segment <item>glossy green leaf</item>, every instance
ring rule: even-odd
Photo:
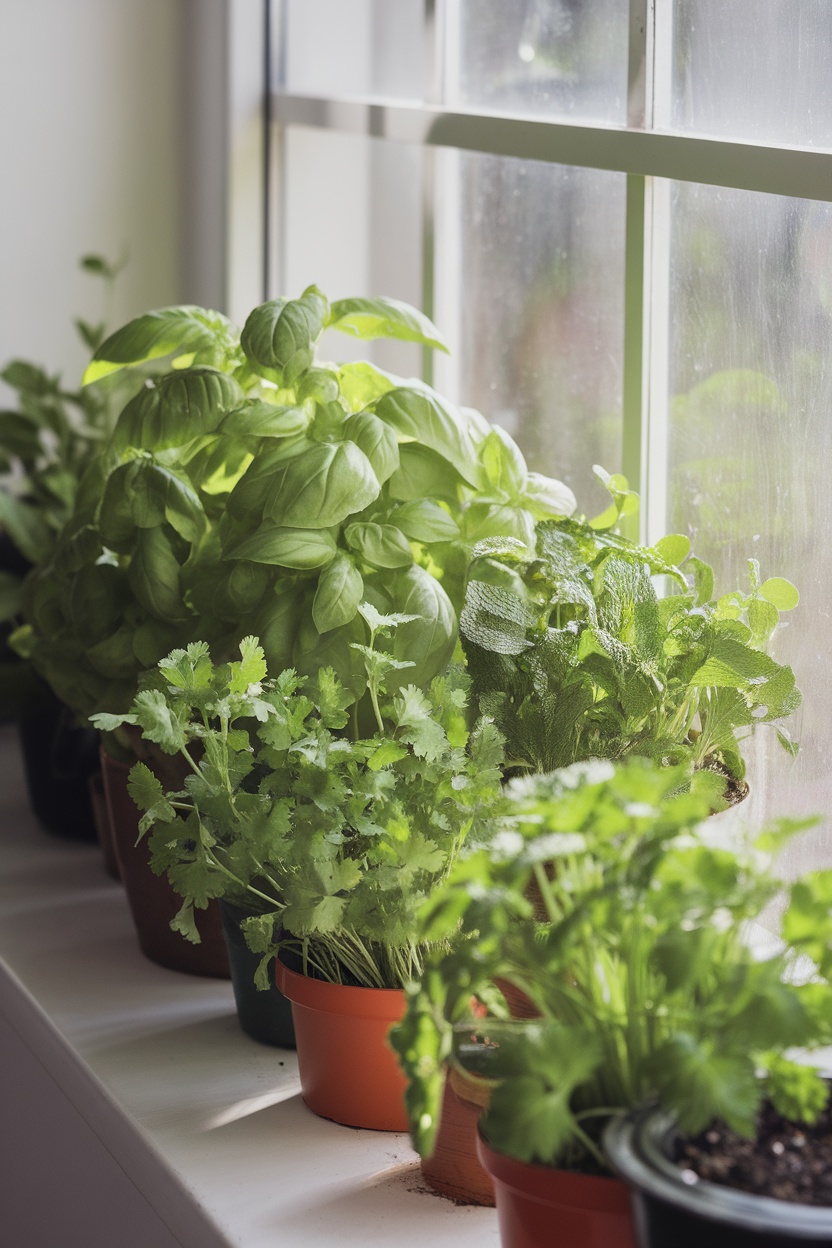
[[[182,597],[180,582],[180,566],[175,556],[169,540],[161,527],[139,530],[134,554],[129,567],[128,578],[131,589],[144,609],[156,618],[166,622],[185,619],[188,613]]]
[[[316,444],[303,435],[270,443],[254,457],[230,493],[227,504],[228,512],[236,519],[249,525],[253,517],[261,516],[271,493],[278,473],[289,460],[314,448]]]
[[[364,591],[363,579],[354,562],[346,553],[339,550],[320,576],[312,607],[312,618],[320,634],[349,623],[354,619]]]
[[[266,524],[259,528],[253,535],[229,547],[224,558],[236,560],[244,560],[302,570],[310,570],[323,567],[331,561],[336,550],[336,541],[328,529],[306,529]]]
[[[119,451],[131,447],[157,451],[179,446],[215,430],[227,413],[239,406],[244,397],[242,389],[233,377],[209,368],[196,368],[164,375],[154,383],[148,383],[128,404],[119,417],[113,436],[113,444]]]
[[[461,490],[466,487],[464,480],[452,465],[433,450],[414,442],[399,444],[400,467],[389,478],[388,491],[391,498],[404,501],[436,499],[458,506]]]
[[[398,439],[395,431],[377,417],[372,412],[360,411],[347,420],[343,429],[343,436],[356,444],[367,457],[380,484],[384,484],[400,466],[400,457]]]
[[[760,587],[759,592],[762,598],[770,603],[780,611],[787,611],[793,609],[798,605],[800,596],[798,591],[794,585],[786,579],[778,577],[773,577],[766,580]]]
[[[395,388],[401,383],[399,378],[378,368],[367,361],[358,361],[343,364],[338,371],[339,393],[352,412],[357,413],[370,405],[382,395]]]
[[[524,456],[512,438],[500,426],[495,426],[491,430],[480,447],[480,458],[491,485],[505,494],[507,498],[514,499],[526,488],[528,472]]]
[[[302,408],[293,406],[277,405],[261,400],[252,400],[228,414],[223,420],[220,429],[223,434],[233,437],[260,438],[284,438],[303,433],[308,428],[310,421],[308,413]]]
[[[448,351],[447,344],[429,318],[409,304],[391,298],[377,297],[373,298],[351,298],[335,301],[331,306],[328,324],[333,328],[362,339],[389,338],[418,343]]]
[[[87,647],[86,658],[95,671],[108,678],[130,678],[135,675],[137,666],[133,643],[134,631],[132,627],[124,625],[113,634],[94,645]]]
[[[690,553],[691,549],[691,543],[689,538],[680,534],[671,534],[665,536],[655,543],[654,549],[662,560],[668,563],[678,566],[683,563]]]
[[[325,296],[315,286],[310,286],[298,300],[279,299],[262,304],[249,315],[241,336],[241,346],[246,356],[253,364],[283,373],[290,384],[302,371],[310,366],[314,357],[314,346],[325,324],[329,309]]]
[[[270,484],[264,514],[278,525],[293,527],[314,527],[327,528],[341,523],[351,515],[364,509],[378,497],[380,485],[366,456],[353,442],[315,444],[277,467]]]
[[[486,474],[479,460],[467,420],[458,410],[430,390],[402,387],[383,395],[376,405],[376,415],[395,430],[401,437],[413,440],[429,448],[453,465],[467,482],[477,488],[485,489],[488,483]]]
[[[109,336],[96,351],[93,361],[84,374],[84,385],[126,365],[175,354],[181,355],[228,343],[233,339],[233,328],[227,318],[220,313],[193,306],[177,306],[146,313],[130,322]]]
[[[436,503],[426,500],[415,500],[398,506],[390,515],[391,523],[396,525],[408,538],[426,544],[456,540],[460,535],[459,526],[448,512]]]
[[[562,482],[535,472],[528,472],[521,500],[524,506],[536,520],[542,520],[572,515],[576,507],[575,497],[571,489]]]
[[[389,574],[384,583],[391,607],[395,612],[417,617],[411,621],[403,624],[394,630],[392,651],[397,660],[413,662],[415,666],[402,674],[401,684],[424,685],[444,668],[452,655],[456,639],[456,617],[450,600],[439,582],[419,566],[414,565],[407,569]]]
[[[345,531],[346,542],[359,558],[378,568],[399,568],[409,566],[413,561],[413,554],[409,542],[400,529],[391,524],[365,523],[350,524]]]

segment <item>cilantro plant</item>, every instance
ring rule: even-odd
[[[282,942],[300,952],[306,972],[332,981],[395,988],[420,973],[425,948],[415,919],[422,902],[447,875],[467,838],[484,835],[500,793],[501,739],[491,723],[481,721],[470,734],[466,726],[467,696],[464,672],[454,667],[434,679],[426,692],[413,685],[390,687],[407,664],[380,650],[379,640],[411,622],[406,615],[381,616],[369,602],[358,607],[369,629],[369,644],[356,643],[366,676],[376,732],[360,736],[352,697],[330,667],[321,668],[312,684],[290,669],[267,681],[264,653],[254,637],[243,640],[240,660],[214,668],[205,642],[175,651],[159,664],[160,678],[139,692],[128,715],[97,714],[92,720],[105,732],[128,722],[168,753],[180,753],[192,769],[182,791],[166,793],[157,777],[141,762],[130,771],[130,792],[142,811],[141,832],[150,832],[150,862],[157,875],[164,872],[184,900],[173,926],[189,939],[199,941],[192,915],[213,897],[225,897],[253,911],[245,926],[250,945],[264,954],[261,983],[270,957],[275,921],[283,928]]]
[[[797,605],[798,592],[782,577],[762,580],[757,562],[749,560],[750,587],[714,598],[713,569],[691,554],[690,540],[677,534],[665,537],[652,548],[644,548],[615,532],[619,519],[638,505],[624,478],[603,476],[614,498],[609,510],[594,520],[561,518],[540,523],[532,550],[517,541],[486,540],[475,547],[461,622],[461,633],[479,707],[494,718],[506,738],[510,764],[543,773],[588,757],[620,758],[634,752],[668,764],[687,761],[697,768],[716,768],[733,781],[742,782],[746,770],[738,745],[758,724],[776,722],[780,742],[792,753],[796,749],[781,721],[801,704],[792,669],[771,658],[765,650],[783,612]],[[671,591],[660,597],[653,579],[663,575]]]
[[[408,1104],[415,1144],[424,1154],[432,1150],[445,1063],[449,1060],[497,1082],[480,1128],[495,1149],[523,1161],[592,1170],[605,1167],[599,1141],[609,1116],[654,1097],[677,1116],[682,1133],[696,1133],[718,1116],[747,1137],[754,1135],[755,1117],[765,1095],[788,1117],[811,1123],[826,1104],[828,1086],[813,1067],[791,1060],[789,1049],[829,1044],[832,1037],[832,871],[819,872],[792,886],[783,926],[786,950],[760,958],[745,941],[747,925],[783,886],[770,870],[774,851],[809,821],[781,821],[741,848],[729,848],[715,821],[704,819],[714,798],[715,777],[681,768],[659,768],[637,757],[619,765],[599,759],[508,784],[511,813],[491,843],[463,856],[423,908],[421,936],[443,950],[429,956],[420,984],[409,986],[407,1015],[392,1037],[409,1078]],[[491,995],[495,979],[527,994],[541,1015],[533,1020],[477,1019],[471,1010],[472,994]],[[813,959],[817,975],[794,975],[798,953]],[[544,922],[528,896],[534,885]]]
[[[392,299],[345,299],[331,303],[313,286],[297,300],[275,299],[253,310],[240,334],[223,315],[190,306],[147,313],[116,332],[99,347],[86,376],[91,385],[150,367],[162,374],[148,380],[120,413],[97,480],[83,485],[55,555],[30,579],[24,604],[28,626],[18,640],[63,699],[82,713],[130,706],[139,675],[175,647],[203,638],[220,658],[230,658],[244,633],[258,633],[272,671],[291,666],[306,676],[329,664],[355,699],[365,696],[366,676],[359,647],[368,640],[358,603],[371,602],[383,613],[410,617],[384,642],[396,660],[413,664],[408,677],[421,686],[443,669],[453,651],[471,546],[495,533],[531,541],[535,520],[571,512],[575,500],[564,485],[529,471],[512,439],[471,410],[457,408],[419,380],[401,380],[365,362],[337,365],[316,360],[316,343],[327,327],[365,340],[385,336],[441,348],[444,344],[432,323],[413,308]]]

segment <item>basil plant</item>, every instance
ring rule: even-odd
[[[164,367],[122,408],[112,438],[86,477],[55,554],[30,578],[25,599],[26,626],[16,641],[62,698],[82,714],[128,709],[141,674],[174,648],[202,638],[219,658],[230,657],[243,635],[257,633],[272,671],[292,667],[304,676],[330,665],[355,701],[366,692],[366,673],[355,647],[368,641],[358,603],[369,602],[383,613],[411,616],[386,643],[395,660],[409,663],[407,682],[424,685],[443,668],[453,651],[470,553],[477,541],[498,535],[532,543],[536,521],[570,513],[575,501],[564,485],[529,471],[511,437],[471,410],[458,408],[419,380],[402,380],[366,362],[331,364],[315,358],[318,340],[327,327],[364,339],[385,337],[445,348],[436,328],[419,311],[392,299],[353,298],[331,302],[313,285],[296,300],[276,299],[254,309],[240,334],[223,315],[194,307],[174,307],[142,315],[100,345],[85,376],[90,384],[123,371]]]

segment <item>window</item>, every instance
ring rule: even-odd
[[[826,601],[832,554],[820,535],[832,518],[829,348],[832,319],[832,11],[823,0],[555,0],[274,0],[276,91],[273,104],[278,195],[273,220],[278,287],[292,292],[315,280],[331,295],[384,292],[424,306],[453,343],[451,359],[422,360],[412,347],[380,347],[378,362],[405,374],[424,367],[441,390],[480,409],[515,435],[535,467],[566,479],[590,514],[601,501],[590,476],[593,462],[624,472],[642,495],[644,537],[683,530],[716,566],[719,591],[744,578],[747,557],[759,558],[764,575],[786,575],[801,588],[802,605],[776,639],[777,657],[793,664],[806,699],[794,728],[803,748],[793,763],[770,733],[760,733],[753,748],[751,816],[823,810],[832,796],[824,714],[832,698],[832,623]],[[791,852],[790,872],[823,854],[823,830]]]

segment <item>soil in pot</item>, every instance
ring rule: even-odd
[[[250,952],[240,924],[252,912],[224,900],[220,904],[223,930],[228,953],[232,984],[238,1017],[242,1030],[259,1043],[287,1048],[296,1048],[291,1003],[282,993],[274,981],[267,990],[257,990],[253,979],[260,963],[260,955]]]
[[[695,1138],[678,1140],[674,1150],[674,1160],[680,1168],[694,1171],[702,1179],[744,1191],[803,1204],[832,1207],[832,1107],[828,1107],[814,1126],[799,1126],[785,1119],[768,1102],[762,1109],[756,1140],[745,1139],[719,1121]]]
[[[420,1161],[423,1179],[433,1190],[459,1204],[469,1204],[493,1207],[496,1201],[493,1181],[480,1162],[477,1150],[478,1120],[490,1097],[491,1085],[482,1080],[470,1077],[452,1067],[447,1070],[440,1121],[433,1155]]]
[[[494,1181],[502,1248],[636,1248],[627,1186],[618,1179],[578,1173],[545,1166],[525,1164],[493,1150],[480,1135],[477,1140],[480,1160]]]
[[[380,989],[332,984],[297,973],[280,960],[275,965],[278,986],[292,1003],[303,1102],[315,1113],[345,1125],[392,1131],[406,1131],[409,1125],[404,1103],[406,1081],[386,1037],[392,1024],[401,1020],[405,1009],[404,992],[399,989]]]
[[[201,944],[192,944],[170,928],[170,922],[179,910],[181,902],[165,877],[155,875],[149,865],[147,844],[144,840],[137,846],[139,812],[128,792],[127,783],[130,766],[101,751],[101,769],[117,860],[141,950],[148,959],[168,969],[206,976],[228,978],[230,974],[219,906],[214,900],[206,910],[196,910],[196,924],[201,937]]]
[[[72,713],[43,685],[29,711],[21,715],[18,729],[29,801],[39,823],[45,831],[62,838],[94,842],[97,836],[88,786],[88,777],[98,770],[98,735],[92,729],[77,726]]]
[[[701,1177],[690,1165],[692,1159],[705,1168],[730,1169],[736,1165],[760,1179],[769,1162],[751,1158],[752,1152],[783,1143],[783,1153],[774,1147],[775,1172],[787,1153],[786,1143],[772,1119],[761,1138],[749,1146],[745,1159],[720,1128],[710,1128],[693,1143],[693,1158],[685,1157],[686,1144],[678,1142],[672,1119],[660,1110],[652,1109],[610,1123],[603,1142],[610,1162],[631,1186],[640,1248],[770,1248],[832,1248],[832,1208],[776,1198],[769,1192],[759,1195]],[[795,1172],[788,1159],[781,1170]],[[791,1143],[797,1153],[808,1146]]]

